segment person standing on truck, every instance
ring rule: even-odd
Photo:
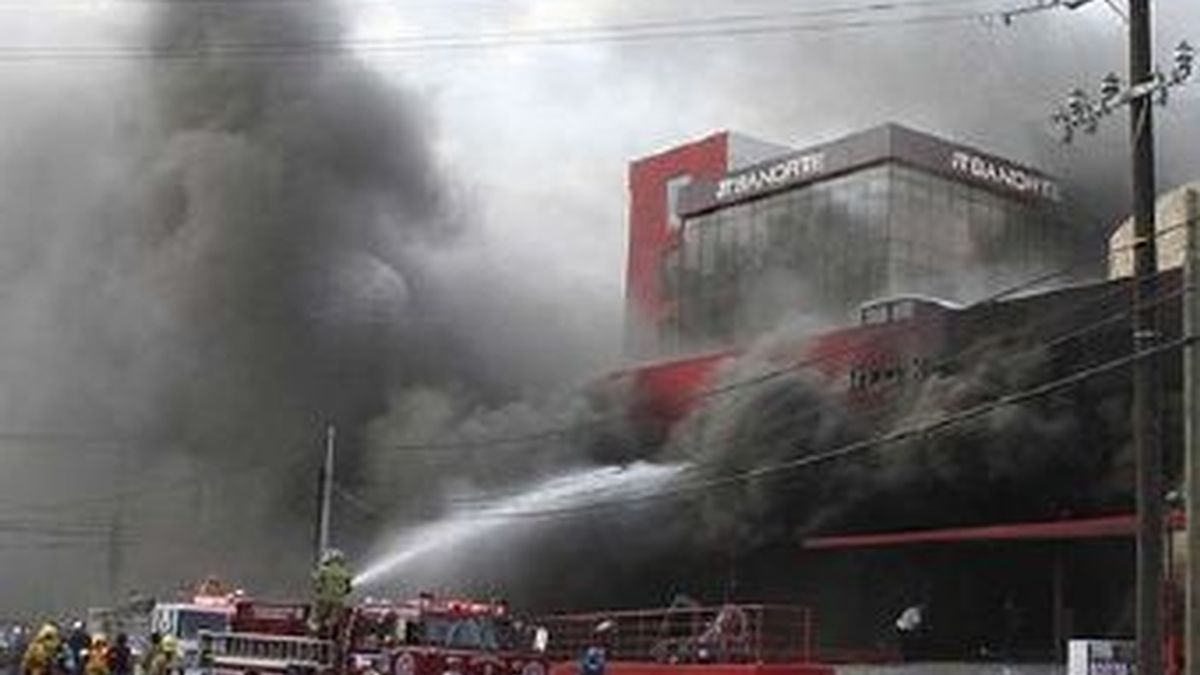
[[[314,630],[324,636],[331,636],[342,616],[346,601],[352,590],[352,575],[341,552],[335,549],[330,549],[323,554],[320,564],[314,574],[314,593],[315,597],[313,623]]]

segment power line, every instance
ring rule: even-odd
[[[372,504],[367,500],[359,496],[339,482],[334,482],[334,494],[344,500],[344,502],[351,506],[370,519],[375,520],[382,520],[385,516],[383,512]]]
[[[180,439],[163,436],[120,435],[88,432],[68,432],[33,430],[0,431],[0,444],[4,443],[36,445],[40,448],[77,448],[81,446],[100,447],[121,451],[126,450],[127,446],[176,445],[181,443]]]
[[[1025,354],[1046,351],[1104,328],[1130,315],[1130,309],[1126,308],[1080,327],[1072,328],[1041,341],[1023,350],[1005,353],[1004,357],[1009,359]],[[792,430],[796,415],[817,412],[824,404],[817,404],[804,407],[790,416],[778,420],[776,429],[755,440],[753,447],[762,447],[781,440]],[[525,491],[501,491],[448,500],[449,505],[460,507],[464,506],[481,507],[506,499],[521,496]],[[1119,285],[1095,297],[1066,309],[1065,314],[1069,316],[1101,305],[1117,297],[1129,295],[1130,289],[1124,285]],[[1062,320],[1062,314],[1052,314],[1008,329],[1006,333],[1031,335],[1042,326]],[[884,400],[885,396],[911,385],[895,379],[884,389],[875,389],[872,393],[880,396],[868,410],[877,410],[893,402]],[[977,346],[973,343],[961,346],[955,353],[940,356],[939,363],[931,368],[935,372],[958,360]],[[715,462],[693,462],[686,467],[681,475],[695,474],[713,468]],[[1183,293],[1183,289],[1176,289],[1150,301],[1157,306],[1176,299]],[[576,495],[585,498],[604,497],[617,491],[602,487]],[[376,516],[382,513],[382,508],[369,504],[360,497],[355,497]],[[727,426],[714,431],[704,427],[705,437],[730,431]],[[766,405],[776,406],[788,402],[786,398],[768,400]],[[737,420],[726,420],[725,425],[733,424]],[[650,449],[658,446],[646,445],[641,449]],[[862,408],[855,408],[861,416]]]
[[[0,47],[0,61],[146,59],[158,61],[193,60],[220,57],[265,59],[341,55],[350,56],[360,53],[402,53],[530,46],[559,46],[706,38],[732,38],[775,34],[810,33],[969,22],[1020,10],[1023,5],[1002,10],[925,14],[888,19],[867,18],[820,22],[779,22],[790,17],[787,13],[748,15],[670,21],[493,32],[416,35],[384,39],[336,40],[312,40],[300,42],[235,42],[166,47],[78,46],[20,46]],[[898,4],[879,5],[862,5],[854,9],[824,10],[825,14],[839,13],[848,15],[873,13],[883,10],[894,11]],[[989,0],[928,0],[929,4],[964,4]],[[796,10],[791,17],[806,15],[803,10]],[[811,10],[806,16],[816,16],[819,10]]]
[[[391,444],[385,450],[396,452],[420,452],[500,446],[507,446],[558,438],[599,426],[625,415],[622,411],[586,420],[526,433],[453,441],[437,441]],[[1100,256],[1088,256],[1004,288],[960,309],[966,311],[1005,300],[1063,278],[1069,278],[1085,267],[1093,264],[1099,260],[1108,261],[1114,256],[1134,249],[1134,243],[1112,248]],[[690,394],[680,399],[682,404],[718,397],[769,382],[821,364],[829,360],[854,352],[858,348],[847,348],[799,361],[746,378]],[[1155,236],[1162,237],[1182,229],[1187,223],[1181,222],[1160,229]],[[1125,289],[1117,288],[1112,293],[1124,293]],[[733,358],[738,355],[731,352],[729,356]]]
[[[641,27],[673,27],[681,24],[700,25],[725,21],[750,21],[785,18],[801,18],[861,14],[877,14],[908,11],[923,8],[988,4],[996,5],[1002,0],[906,0],[894,1],[847,3],[835,4],[809,9],[727,14],[704,18],[686,19],[651,19],[643,21],[593,26],[563,26],[564,30],[578,31],[610,28]],[[320,6],[332,10],[381,6],[393,9],[398,8],[394,0],[343,0],[327,3],[311,0],[34,0],[0,0],[0,8],[41,9],[106,9],[131,6],[165,8],[185,8],[226,7],[263,9],[275,7]],[[447,4],[435,2],[410,2],[403,3],[402,9],[433,7],[444,10]],[[459,0],[457,4],[501,6],[506,3],[501,0]]]
[[[193,476],[138,490],[132,489],[115,494],[58,502],[13,506],[33,511],[50,511],[67,508],[106,504],[149,494],[182,489],[204,483],[204,477]],[[706,398],[736,391],[765,382],[814,364],[810,360],[795,364],[742,381],[698,393],[697,398]],[[1041,275],[998,292],[974,305],[992,302],[1041,285],[1066,274],[1080,265],[1081,261],[1054,272]],[[90,442],[124,442],[137,437],[115,438],[82,435],[33,432],[12,432],[7,434],[0,433],[0,438],[72,440],[84,439]],[[303,455],[295,462],[278,465],[273,461],[253,463],[230,471],[232,478],[245,477],[267,469],[296,470],[312,458]],[[572,426],[521,436],[481,441],[470,445],[491,446],[562,434],[567,431],[580,429],[583,425]],[[413,447],[430,448],[462,448],[462,443],[441,444],[425,444]],[[1180,224],[1160,229],[1156,236],[1163,236],[1184,226]],[[1130,247],[1117,247],[1110,252],[1106,257]],[[1125,292],[1124,287],[1117,287],[1110,294]],[[343,499],[354,496],[343,489]],[[1100,301],[1110,296],[1106,294],[1094,301]],[[368,506],[364,500],[359,506]],[[1116,320],[1110,316],[1106,321]],[[586,425],[598,423],[593,420]]]
[[[320,6],[332,10],[379,6],[395,8],[397,0],[335,0],[329,3],[318,0],[0,0],[0,8],[31,9],[108,9],[122,7],[215,7],[260,8],[306,6]],[[445,7],[445,3],[434,0],[405,0],[403,7]],[[457,5],[485,5],[502,6],[507,0],[454,0]]]
[[[204,486],[207,478],[201,475],[193,475],[174,480],[158,483],[139,489],[131,489],[109,494],[68,500],[10,506],[5,506],[6,511],[16,507],[32,511],[48,511],[116,503],[126,500],[133,500],[147,495],[182,490],[192,487]],[[312,461],[313,457],[302,454],[298,456],[288,456],[281,462],[276,456],[228,468],[228,478],[232,480],[252,477],[265,470],[295,471]]]
[[[97,541],[109,540],[110,532],[102,527],[50,527],[44,524],[33,524],[29,522],[0,522],[0,534],[12,534],[17,533],[29,536],[69,538],[74,537],[93,538]],[[1074,338],[1108,324],[1117,319],[1128,315],[1127,311],[1105,317],[1099,321],[1092,324],[1055,337],[1048,344],[1036,347],[1041,348]],[[337,485],[337,495],[359,510],[377,519],[382,517],[382,511],[351,492],[342,485]],[[42,506],[42,508],[55,508],[86,503],[123,499],[129,496],[147,493],[143,490],[124,494]],[[189,485],[199,481],[198,476],[159,486],[159,489],[176,489],[183,485]],[[876,440],[877,443],[891,442],[904,437],[907,431],[903,430]],[[1127,288],[1119,287],[1091,301],[1094,303],[1101,302],[1117,292],[1127,292]],[[582,496],[589,498],[605,498],[608,493],[604,490],[596,490]],[[1000,398],[993,406],[1013,404],[1015,394]],[[956,413],[954,417],[974,417],[982,414],[977,410],[971,410],[960,413]],[[1179,295],[1179,290],[1157,299],[1156,303],[1163,303],[1173,299]],[[714,486],[713,479],[694,484],[696,488]],[[691,473],[704,470],[706,466],[696,466],[688,468]],[[244,476],[247,472],[255,470],[254,467],[246,467],[237,474]],[[804,458],[806,462],[826,455],[817,455]],[[1018,329],[1026,333],[1030,326],[1023,326]],[[757,469],[747,474],[751,476],[757,476]],[[631,499],[624,495],[622,502],[627,502]],[[633,501],[639,501],[642,497],[634,496]],[[586,506],[590,509],[597,505],[593,503]],[[857,448],[863,445],[859,443],[851,446]],[[561,510],[554,510],[553,514],[557,515]],[[269,464],[257,468],[269,468]],[[1047,390],[1043,387],[1033,391]],[[831,453],[840,453],[842,450],[836,450]],[[1068,378],[1063,381],[1075,381]],[[760,440],[759,444],[767,442]]]
[[[1129,21],[1129,15],[1117,4],[1115,0],[1104,0],[1106,4],[1119,18],[1124,24],[1128,25]]]
[[[1170,351],[1180,349],[1196,341],[1194,336],[1173,341],[1092,367],[1061,378],[960,411],[945,415],[935,420],[906,427],[869,439],[849,443],[827,451],[709,479],[675,486],[669,489],[631,496],[623,496],[620,501],[602,501],[578,506],[555,509],[511,511],[506,512],[481,510],[475,514],[465,513],[468,518],[508,520],[512,519],[557,517],[677,497],[715,488],[722,488],[759,478],[781,474],[847,457],[879,447],[919,437],[933,435],[1000,409],[1038,398],[1084,382],[1092,378],[1112,373],[1141,361],[1158,357]]]
[[[1048,350],[1096,331],[1130,316],[1132,310],[1127,308],[1103,317],[1085,326],[1056,335],[1016,354],[1022,354]],[[1119,296],[1128,296],[1132,291],[1126,284],[1119,284],[1100,295],[1066,309],[1065,314],[1069,316],[1103,304]],[[1062,312],[1044,316],[1037,320],[1011,328],[1007,332],[1030,334],[1044,325],[1062,320]],[[504,498],[518,496],[520,492],[512,491],[497,495],[493,493],[450,501],[457,505],[478,505],[490,503]],[[1017,289],[1035,286],[1048,279],[1052,275],[1041,275],[997,293],[981,303],[993,301],[998,298],[1014,295]],[[961,346],[955,353],[939,357],[939,362],[932,370],[938,370],[955,361],[974,348],[974,344]],[[1179,298],[1187,289],[1180,288],[1146,301],[1149,305],[1159,306]],[[1193,223],[1190,219],[1160,229],[1155,236],[1161,238]],[[1106,254],[1106,258],[1132,248],[1132,244],[1127,246],[1114,247]],[[770,433],[766,440],[759,440],[758,446],[779,437]],[[800,412],[812,412],[817,406],[808,406]],[[896,380],[893,388],[900,388],[906,384]],[[780,427],[784,427],[790,420],[779,420]],[[707,468],[699,465],[693,465],[689,470]],[[603,494],[604,488],[593,492]],[[771,401],[767,405],[774,405],[779,401]],[[1075,266],[1087,261],[1077,261]],[[1011,358],[1015,354],[1009,353],[1007,357]]]

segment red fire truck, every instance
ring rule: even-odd
[[[415,601],[367,601],[347,611],[333,639],[320,638],[307,630],[311,607],[303,604],[275,604],[246,601],[238,603],[229,632],[202,634],[201,649],[208,675],[545,675],[550,670],[545,655],[545,631],[511,618],[505,603],[436,599],[425,594]]]

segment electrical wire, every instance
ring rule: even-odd
[[[344,486],[341,482],[334,481],[333,488],[333,493],[364,515],[373,520],[382,520],[385,516],[383,512],[365,499],[357,495],[352,491]]]
[[[652,502],[740,484],[755,479],[782,474],[840,459],[906,440],[934,435],[992,412],[1051,394],[1102,375],[1113,373],[1144,359],[1156,358],[1166,353],[1196,343],[1195,336],[1177,340],[1089,368],[1055,380],[992,400],[961,411],[945,415],[932,421],[916,424],[865,440],[848,443],[828,451],[725,475],[637,495],[625,495],[618,501],[598,501],[573,507],[504,511],[486,510],[458,515],[468,518],[508,520],[528,518],[544,518],[568,516],[614,508],[624,508],[634,503]]]
[[[1069,330],[1018,354],[1053,348],[1091,333],[1130,316],[1133,310],[1127,307],[1080,328]],[[1128,285],[1121,284],[1086,302],[1065,309],[1065,316],[1071,316],[1108,302],[1117,297],[1130,295],[1131,291]],[[485,505],[504,498],[519,496],[521,492],[507,492],[503,494],[490,493],[452,500],[448,503],[458,506],[467,505]],[[1062,322],[1063,313],[1056,313],[1016,327],[1007,328],[1010,333],[1031,333],[1050,323]],[[1035,286],[1046,280],[1049,275],[1041,275],[995,294],[986,301],[991,302],[994,298],[1014,296],[1018,289]],[[1142,306],[1156,307],[1179,298],[1186,292],[1187,288],[1180,288],[1150,300]],[[971,349],[972,345],[964,345],[954,354],[941,356],[940,363],[933,366],[935,371],[945,367],[946,362],[954,362]],[[1173,233],[1193,223],[1190,219],[1157,229],[1156,238]],[[1133,249],[1136,243],[1112,248],[1105,258]],[[786,430],[789,420],[779,420],[778,425]],[[688,469],[702,470],[707,467],[694,465]],[[658,446],[644,446],[642,450],[650,450]],[[815,407],[809,407],[804,412],[812,412]],[[595,496],[595,492],[590,492],[583,496]],[[903,386],[902,382],[895,382],[896,387]],[[766,439],[771,440],[772,433]],[[768,405],[778,402],[773,400]]]
[[[82,446],[119,452],[127,451],[129,446],[154,446],[176,445],[180,443],[179,439],[163,437],[128,435],[112,435],[103,433],[83,432],[67,432],[32,430],[0,431],[0,444],[14,444],[35,445],[42,449],[77,449]]]
[[[436,441],[392,444],[382,449],[391,452],[420,452],[516,445],[566,436],[620,419],[625,413],[620,411],[578,422],[521,434],[501,435],[477,439],[465,439],[458,441]],[[1006,300],[1036,289],[1058,280],[1072,277],[1082,269],[1101,261],[1109,262],[1114,256],[1133,250],[1134,243],[1112,248],[1100,256],[1088,256],[1004,288],[963,307],[958,311],[967,311]],[[760,374],[718,386],[707,388],[680,398],[679,403],[686,404],[718,397],[769,382],[819,365],[853,352],[858,348],[848,348],[795,362],[783,367],[768,370]],[[1158,229],[1156,239],[1180,230],[1190,223],[1184,221]]]
[[[130,7],[147,8],[157,8],[176,7],[257,9],[288,8],[298,6],[325,6],[332,10],[377,7],[396,7],[396,0],[336,0],[329,2],[318,0],[0,0],[0,9],[39,10],[105,10]],[[404,7],[445,7],[445,3],[434,0],[419,1],[405,0]],[[457,5],[490,5],[499,6],[505,4],[505,0],[454,0]]]
[[[1104,0],[1105,4],[1111,9],[1124,24],[1129,24],[1129,18],[1125,11],[1117,4],[1115,0]]]
[[[204,483],[204,477],[193,476],[183,479],[157,484],[147,489],[129,490],[109,495],[59,502],[36,504],[26,504],[19,508],[37,511],[42,511],[118,502],[148,494],[182,489]],[[1036,287],[1063,275],[1066,270],[1072,270],[1082,263],[1077,262],[1056,272],[1044,274],[1000,291],[975,304],[994,302],[1001,298],[1010,297],[1021,291]],[[234,478],[251,476],[259,471],[273,468],[282,470],[297,469],[313,459],[302,455],[297,461],[280,466],[273,461],[252,463],[230,471]],[[718,393],[727,393],[768,380],[763,376],[757,376],[746,381],[743,387],[724,386],[701,394],[705,398]],[[1160,237],[1187,226],[1186,222],[1159,229],[1155,236]],[[796,370],[798,363],[770,374],[772,379]],[[1131,245],[1112,249],[1104,258],[1134,247]],[[344,498],[348,499],[355,496],[342,488]],[[23,432],[19,436],[23,438],[40,435]],[[1127,292],[1122,286],[1112,292]],[[359,506],[368,507],[368,503],[363,501]],[[503,439],[508,442],[514,439]]]
[[[559,518],[673,498],[686,498],[713,489],[719,489],[770,476],[780,475],[814,465],[833,461],[919,436],[928,437],[1006,406],[1016,405],[1035,398],[1051,394],[1094,377],[1112,372],[1143,358],[1150,358],[1191,343],[1195,338],[1178,340],[1160,347],[1110,361],[1022,391],[1004,395],[966,410],[949,413],[938,419],[904,428],[866,440],[850,443],[828,451],[725,475],[693,480],[682,480],[666,489],[622,495],[617,499],[602,491],[581,495],[589,501],[576,506],[548,509],[497,510],[493,508],[456,511],[456,517],[479,520],[502,520]],[[0,542],[0,549],[45,550],[116,545],[124,547],[152,545],[159,549],[164,542],[157,539],[113,538],[112,529],[53,529],[0,523],[0,535],[17,533],[37,540],[8,545]],[[382,513],[339,484],[334,493],[374,519],[382,519]],[[1077,336],[1091,327],[1083,327],[1057,338],[1066,339]],[[1162,303],[1180,294],[1181,290],[1156,299],[1154,303]],[[175,542],[181,547],[188,546],[191,542]],[[1107,317],[1098,324],[1109,323]]]
[[[60,502],[31,505],[27,504],[20,508],[42,511],[118,502],[148,494],[183,489],[187,487],[201,484],[204,479],[197,476],[159,484],[150,489],[134,490],[125,491],[117,494]],[[1062,270],[1052,274],[1044,274],[998,292],[981,302],[993,302],[1000,298],[1013,296],[1021,290],[1038,286],[1063,274]],[[274,462],[256,463],[232,470],[233,478],[254,475],[257,471],[273,468],[280,468]],[[381,512],[342,487],[341,492],[342,498],[348,501],[359,499],[355,506],[363,510],[373,509],[377,517]],[[745,388],[725,386],[709,392],[702,392],[705,397],[718,393],[728,393]],[[1185,222],[1160,229],[1155,236],[1160,237],[1186,226]],[[12,436],[21,438],[38,437],[60,437],[60,435],[23,432]],[[745,386],[750,386],[768,380],[761,375],[746,381]],[[298,461],[288,464],[293,469],[297,469],[312,458],[302,457]],[[793,366],[771,376],[770,380],[797,369]],[[1132,249],[1131,245],[1116,248],[1106,254],[1106,258],[1127,248]],[[1110,294],[1128,292],[1123,286],[1112,290]],[[1107,317],[1102,323],[1113,321],[1120,317]],[[1102,300],[1110,295],[1106,294],[1095,301]],[[1072,269],[1078,264],[1063,269]],[[1072,309],[1078,311],[1080,306]]]
[[[1133,313],[1130,306],[1120,311],[1106,315],[1084,326],[1069,329],[1020,351],[1006,353],[1005,358],[1014,358],[1022,355],[1049,350],[1097,331],[1129,317]],[[484,507],[505,499],[516,497],[526,493],[519,491],[505,491],[448,500],[447,504],[456,508],[469,507]],[[1120,285],[1095,297],[1066,309],[1065,316],[1071,316],[1104,304],[1119,296],[1130,296],[1131,289],[1126,285]],[[754,447],[762,447],[782,440],[793,431],[795,416],[776,420],[776,427],[756,439]],[[1032,335],[1046,324],[1063,322],[1063,313],[1043,316],[1034,321],[1006,328],[1009,335],[1023,334]],[[889,403],[885,396],[910,385],[896,379],[884,390],[876,389],[871,393],[878,397],[870,407],[876,411]],[[932,369],[936,371],[960,359],[976,345],[962,345],[955,353],[942,356]],[[1159,306],[1177,299],[1186,291],[1181,288],[1162,294],[1144,304],[1143,308]],[[574,496],[586,499],[602,498],[624,492],[603,487],[578,493]],[[680,480],[691,474],[700,474],[715,467],[717,463],[693,462],[686,467],[680,475]],[[820,403],[800,409],[798,414],[817,412],[822,407]],[[727,432],[728,428],[713,430],[705,428],[704,433],[706,437]],[[380,507],[367,504],[365,500],[357,498],[377,515],[384,511]],[[788,402],[786,398],[768,400],[767,405],[777,406]],[[734,424],[736,420],[728,420],[725,424]],[[861,414],[861,409],[855,411]]]
[[[18,507],[6,506],[4,510],[9,511],[13,508],[21,508],[33,511],[48,511],[118,503],[124,501],[134,501],[148,495],[182,490],[192,487],[203,486],[207,480],[205,476],[194,475],[170,481],[154,483],[143,488],[122,490],[114,493],[68,500],[37,503],[26,503]],[[230,481],[256,477],[259,472],[268,470],[289,471],[297,470],[307,463],[315,463],[315,457],[301,455],[297,457],[288,455],[286,461],[281,462],[275,457],[230,467],[226,472]]]
[[[0,7],[12,7],[29,9],[40,8],[71,8],[75,7],[98,9],[127,6],[169,7],[173,6],[196,7],[211,6],[228,7],[315,6],[323,6],[333,9],[343,9],[380,6],[395,8],[397,4],[396,0],[334,0],[330,3],[319,0],[0,0]],[[814,11],[818,12],[893,11],[924,7],[976,3],[994,3],[998,0],[899,0],[868,3],[850,3],[834,4]],[[401,8],[422,7],[434,7],[445,9],[447,3],[434,0],[405,0]],[[502,6],[510,4],[509,0],[454,0],[457,5],[489,5]],[[787,0],[779,0],[779,4],[795,4]],[[794,10],[798,13],[808,13],[810,10]]]
[[[819,22],[789,22],[782,19],[816,15],[816,10],[756,15],[731,15],[727,17],[704,17],[699,19],[588,26],[467,33],[412,35],[383,39],[312,40],[300,42],[233,42],[156,48],[150,47],[32,45],[0,47],[0,61],[59,60],[104,60],[147,59],[157,61],[193,60],[217,57],[246,58],[287,58],[368,53],[402,53],[511,47],[560,46],[706,38],[731,38],[796,33],[821,33],[837,31],[968,22],[1017,11],[1026,4],[1001,10],[924,14],[888,19],[869,18]],[[862,5],[854,9],[840,9],[843,14],[879,12],[874,5]],[[983,0],[927,0],[931,4],[964,4]],[[878,7],[894,12],[898,3],[886,3]],[[823,10],[828,14],[839,10]]]

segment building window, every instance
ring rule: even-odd
[[[862,308],[861,313],[861,323],[864,325],[874,325],[883,324],[888,322],[888,308],[886,304],[880,304],[878,305],[873,305]]]
[[[877,299],[916,295],[944,296],[953,299],[964,290],[954,283],[965,270],[987,269],[1033,258],[1051,243],[1046,217],[1035,207],[924,171],[889,162],[847,175],[821,180],[688,218],[681,226],[676,214],[691,176],[678,175],[667,183],[672,228],[681,227],[680,251],[664,262],[664,284],[679,299],[680,329],[688,340],[704,342],[748,338],[771,327],[796,309],[842,317],[861,307],[860,321],[868,325],[910,319],[923,310],[912,302],[888,306]],[[906,364],[895,373],[862,367],[850,377],[851,385],[869,386],[872,381],[930,377],[930,365]]]
[[[678,212],[680,204],[681,194],[684,189],[693,182],[693,177],[689,174],[680,174],[669,179],[666,183],[666,189],[669,231],[674,232],[678,231],[682,223],[681,219]]]

